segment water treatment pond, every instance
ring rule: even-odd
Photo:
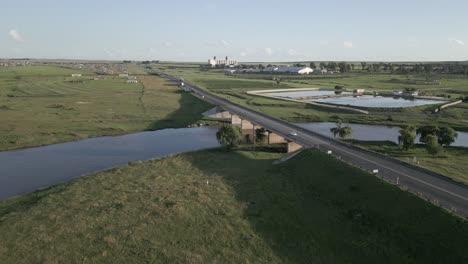
[[[398,97],[389,97],[366,95],[361,96],[350,96],[346,97],[326,98],[315,99],[309,100],[313,102],[341,105],[345,105],[362,107],[377,108],[405,108],[426,105],[442,104],[449,101],[434,100],[424,99],[414,99]]]
[[[165,129],[156,131],[135,133],[121,136],[95,138],[78,141],[33,148],[0,152],[0,199],[32,191],[71,180],[85,174],[93,173],[114,167],[124,165],[131,161],[144,160],[179,153],[216,147],[220,146],[215,135],[218,129],[214,127],[201,127],[197,128]]]
[[[342,95],[351,95],[349,96],[345,96],[321,98],[312,98],[304,101],[309,102],[313,102],[347,106],[352,106],[372,108],[403,108],[420,106],[425,105],[431,105],[447,103],[449,101],[401,97],[381,96],[364,95],[358,96],[351,96],[352,92],[343,92]],[[306,97],[335,96],[335,90],[316,90],[294,91],[290,91],[290,92],[282,90],[283,91],[275,92],[262,93],[258,95],[264,95],[276,97],[281,99],[282,98],[298,99]]]
[[[262,95],[266,95],[275,97],[286,98],[299,98],[303,97],[322,96],[335,95],[335,92],[332,90],[310,90],[308,91],[302,91],[282,92],[266,93],[262,93]],[[348,93],[351,94],[348,92],[344,92],[344,94]]]
[[[400,128],[392,126],[373,125],[355,124],[348,124],[354,130],[350,138],[358,140],[369,141],[392,141],[397,143],[398,141],[399,132]],[[320,122],[316,123],[301,123],[297,125],[324,135],[332,137],[334,135],[330,132],[330,128],[336,127],[336,124],[331,122]],[[468,147],[468,132],[458,132],[458,136],[455,142],[451,144],[451,146]],[[415,142],[419,142],[419,138],[417,138]]]

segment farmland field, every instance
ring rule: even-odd
[[[157,77],[141,75],[137,84],[126,83],[126,79],[110,75],[96,75],[90,72],[51,66],[29,66],[25,67],[0,67],[0,119],[2,123],[0,130],[0,150],[42,145],[105,135],[115,135],[145,130],[152,130],[169,127],[184,127],[193,123],[201,118],[201,113],[209,108],[208,104],[188,94],[181,92],[179,88]],[[71,77],[71,73],[82,73],[83,77]]]

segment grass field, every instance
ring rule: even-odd
[[[468,153],[468,148],[456,147],[444,147],[443,152],[435,156],[429,154],[423,145],[417,145],[408,151],[403,151],[395,142],[379,141],[375,142],[369,141],[357,141],[353,140],[352,142],[357,145],[374,151],[386,154],[390,156],[398,158],[406,162],[415,163],[418,165],[450,177],[456,180],[468,184],[468,165],[467,161]]]
[[[153,68],[181,77],[225,98],[287,121],[298,122],[309,122],[334,121],[339,118],[347,122],[368,124],[391,125],[398,126],[408,124],[419,126],[431,124],[443,126],[450,126],[461,131],[468,131],[468,102],[444,110],[438,113],[433,114],[433,106],[428,106],[400,109],[372,109],[369,115],[292,102],[276,99],[272,99],[249,95],[245,93],[250,90],[303,87],[316,87],[333,89],[335,85],[345,85],[346,89],[364,88],[368,91],[391,91],[395,89],[414,88],[422,90],[429,94],[440,95],[450,95],[453,99],[462,96],[468,96],[468,78],[461,76],[437,75],[430,78],[441,78],[441,85],[410,84],[412,80],[421,80],[421,76],[381,74],[353,74],[316,76],[318,75],[300,76],[291,75],[285,76],[261,75],[249,74],[229,76],[224,74],[222,70],[202,70],[195,65],[188,67],[182,67],[182,65],[164,64],[155,64]],[[280,77],[284,80],[278,84],[271,79],[275,77]]]
[[[0,119],[2,123],[0,130],[0,150],[42,145],[105,135],[114,135],[146,130],[151,130],[170,127],[185,127],[195,122],[201,118],[201,113],[210,108],[208,104],[188,94],[181,92],[179,88],[155,76],[139,76],[139,84],[127,84],[126,79],[113,76],[100,76],[100,80],[93,80],[98,76],[85,72],[81,78],[73,78],[69,75],[79,71],[49,66],[0,68]]]
[[[88,176],[44,190],[0,202],[0,255],[4,263],[273,263],[467,263],[468,223],[368,174],[316,151],[306,151],[281,165],[272,165],[272,161],[283,155],[265,149],[258,151],[240,150],[229,152],[219,149],[178,155],[164,159],[138,163]]]

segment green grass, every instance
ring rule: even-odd
[[[57,67],[44,66],[0,68],[0,119],[3,123],[0,127],[0,150],[42,145],[105,135],[114,135],[146,130],[152,130],[170,127],[185,127],[199,120],[202,112],[210,108],[210,105],[188,94],[181,92],[179,88],[155,76],[139,76],[139,84],[127,84],[126,79],[113,76],[101,76],[102,80],[94,80],[94,76],[85,75],[80,78],[72,78],[68,73],[77,71]]]
[[[466,263],[468,259],[466,248],[468,241],[468,226],[466,222],[408,193],[402,191],[366,173],[323,154],[309,150],[280,165],[271,164],[283,154],[264,151],[237,150],[233,152],[212,150],[179,155],[164,159],[138,163],[88,176],[44,190],[0,202],[0,254],[4,263],[185,263]]]
[[[374,142],[370,141],[359,141],[353,140],[352,142],[357,145],[374,151],[386,154],[390,156],[398,158],[406,162],[413,163],[420,166],[434,171],[450,177],[458,181],[468,184],[468,165],[467,161],[468,153],[468,148],[458,147],[444,147],[443,152],[435,156],[429,154],[423,145],[416,145],[408,151],[404,151],[395,142],[379,141]]]

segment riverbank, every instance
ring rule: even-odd
[[[150,262],[239,263],[243,262],[260,263],[333,263],[380,263],[384,262],[441,263],[465,263],[468,259],[464,245],[468,244],[468,226],[466,222],[418,198],[357,169],[316,151],[308,150],[279,165],[272,165],[273,161],[285,155],[258,147],[256,152],[245,149],[230,152],[220,149],[182,154],[163,159],[137,163],[88,176],[44,190],[0,202],[0,254],[5,262],[74,262],[137,263]]]

